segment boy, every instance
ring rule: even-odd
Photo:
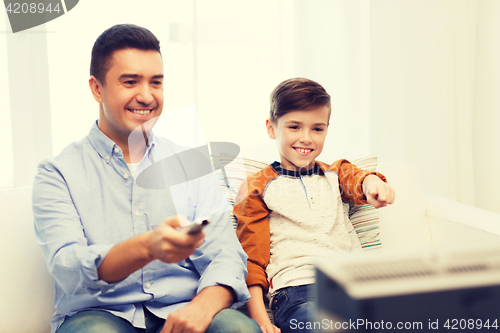
[[[265,121],[269,138],[276,140],[281,163],[275,162],[247,179],[240,189],[233,212],[238,220],[237,235],[248,256],[247,266],[248,270],[247,284],[252,298],[247,304],[251,317],[256,320],[264,332],[279,332],[278,325],[282,332],[290,332],[290,321],[307,323],[312,320],[312,304],[309,289],[314,280],[314,274],[311,258],[319,256],[332,256],[340,252],[347,252],[361,248],[352,225],[343,209],[343,201],[352,201],[356,204],[371,204],[378,209],[394,202],[394,190],[385,183],[385,177],[379,173],[360,170],[346,160],[340,160],[330,165],[315,160],[323,148],[329,124],[331,109],[330,96],[320,84],[307,79],[295,78],[284,81],[276,87],[271,96],[270,118]],[[272,325],[267,315],[263,301],[263,291],[268,291],[276,327]]]

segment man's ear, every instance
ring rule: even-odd
[[[275,130],[274,128],[276,124],[274,124],[272,120],[269,117],[266,121],[266,125],[267,131],[268,134],[271,139],[276,139]]]
[[[94,99],[99,103],[102,103],[102,98],[101,91],[102,85],[98,79],[93,76],[91,76],[89,80],[89,86],[93,95]]]

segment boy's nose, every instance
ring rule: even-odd
[[[308,144],[312,142],[311,138],[308,132],[306,131],[304,131],[301,136],[299,140],[301,143]]]

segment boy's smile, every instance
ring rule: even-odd
[[[328,106],[323,106],[316,109],[308,110],[300,110],[288,112],[279,118],[276,123],[269,119],[266,122],[268,134],[271,138],[276,140],[281,161],[281,167],[291,170],[297,170],[300,168],[310,169],[314,166],[316,158],[322,151],[328,128],[330,110]]]

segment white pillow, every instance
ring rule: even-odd
[[[425,209],[425,199],[418,168],[413,164],[406,162],[388,162],[386,163],[379,163],[378,171],[386,176],[388,183],[395,189],[395,201],[393,205],[388,205],[387,207],[379,209],[379,213],[382,232],[382,241],[384,251],[391,251],[421,249],[431,247],[432,243],[431,235]]]
[[[50,333],[50,323],[55,310],[53,306],[53,291],[54,281],[47,269],[40,249],[35,240],[31,202],[31,187],[24,187],[15,189],[0,189],[0,210],[3,214],[0,236],[0,261],[2,265],[2,272],[0,276],[0,332],[23,333]]]

